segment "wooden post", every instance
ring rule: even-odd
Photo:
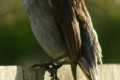
[[[0,80],[50,80],[50,75],[48,71],[47,72],[45,68],[27,69],[22,70],[22,67],[18,66],[0,66]],[[120,80],[120,65],[116,64],[105,64],[107,65],[102,65],[98,66],[99,72],[99,80]],[[59,69],[58,70],[58,76],[60,80],[73,80],[73,79],[70,67],[69,65],[64,65]],[[77,69],[77,76],[78,80],[87,80],[82,72],[79,67],[77,67],[78,71]]]
[[[23,78],[22,67],[18,66],[0,66],[0,80],[23,80]]]
[[[103,65],[98,67],[99,69],[99,80],[120,80],[120,65],[116,64],[106,64],[108,65]]]

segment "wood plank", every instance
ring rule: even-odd
[[[98,67],[99,75],[99,80],[120,80],[120,65],[116,64],[107,64],[103,65],[99,65]],[[25,70],[25,74],[27,71],[27,75],[30,74],[28,75],[32,75],[32,76],[28,78],[30,79],[23,79],[26,80],[50,80],[50,73],[47,71],[44,70],[46,69],[39,68],[30,70],[29,69]],[[71,69],[69,65],[64,65],[59,69],[58,70],[58,76],[60,80],[73,80]],[[78,80],[88,80],[86,78],[79,67],[77,67],[77,76]],[[23,76],[26,77],[27,77],[27,76]]]
[[[50,74],[45,68],[28,69],[26,69],[22,70],[22,67],[18,66],[0,66],[0,80],[49,80],[51,79]],[[106,64],[98,66],[99,72],[99,80],[120,80],[120,65],[118,64]],[[69,65],[63,65],[62,67],[58,69],[58,76],[60,80],[73,80],[71,69]],[[78,80],[87,80],[79,67],[77,67],[77,76]]]
[[[99,69],[99,80],[120,80],[120,65],[118,64],[105,64],[107,65],[103,65],[98,67]]]
[[[18,66],[0,66],[0,80],[23,80],[22,67]]]

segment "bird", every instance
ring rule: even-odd
[[[24,6],[29,16],[29,18],[32,30],[37,40],[41,46],[46,52],[47,54],[53,58],[53,60],[61,56],[66,55],[67,55],[67,58],[64,58],[63,61],[69,61],[71,66],[71,69],[73,74],[74,80],[77,80],[76,75],[76,67],[78,64],[89,80],[98,80],[98,67],[97,69],[98,61],[101,65],[102,63],[102,50],[100,45],[99,42],[97,34],[93,26],[91,18],[88,11],[84,0],[24,0]]]

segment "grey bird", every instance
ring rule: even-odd
[[[84,1],[85,0],[24,0],[24,6],[29,16],[30,21],[32,29],[32,30],[37,40],[43,49],[54,59],[66,54],[67,54],[69,61],[71,65],[72,73],[73,71],[74,80],[76,80],[76,66],[79,65],[82,69],[87,77],[91,80],[98,80],[98,74],[97,65],[97,61],[99,61],[102,65],[102,52],[98,39],[97,34],[93,27],[91,19],[85,4]],[[63,60],[67,60],[65,57]]]

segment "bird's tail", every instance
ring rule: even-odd
[[[91,66],[88,64],[87,59],[86,61],[83,57],[80,61],[79,59],[78,65],[79,63],[79,66],[82,70],[86,77],[90,80],[98,80],[98,74],[97,65]]]
[[[74,80],[77,80],[76,72],[77,64],[71,64],[72,75],[73,75]]]

